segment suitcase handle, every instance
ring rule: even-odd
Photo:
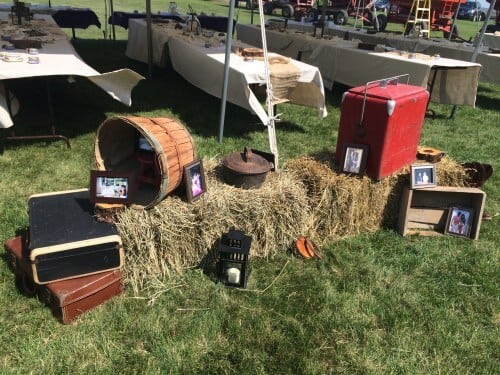
[[[378,86],[384,88],[388,85],[397,85],[402,77],[406,77],[406,84],[408,84],[410,75],[406,74],[400,75],[368,82],[365,85],[362,109],[359,123],[357,127],[356,132],[359,137],[363,137],[366,133],[366,131],[363,124],[365,108],[366,104],[367,93],[368,89],[378,83]]]

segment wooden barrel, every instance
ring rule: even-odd
[[[134,172],[136,179],[140,179],[141,165],[139,156],[141,151],[138,144],[145,139],[150,147],[155,159],[155,169],[159,174],[158,184],[140,184],[136,190],[136,196],[132,199],[135,207],[149,208],[157,204],[182,183],[183,175],[183,167],[196,159],[196,154],[193,140],[185,127],[174,119],[165,118],[126,117],[113,117],[105,120],[98,128],[95,141],[95,158],[97,170]]]

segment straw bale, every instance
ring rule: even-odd
[[[311,157],[301,157],[287,161],[280,172],[270,173],[261,188],[247,190],[230,186],[222,181],[220,162],[214,159],[204,160],[208,190],[202,199],[191,204],[177,196],[171,195],[150,210],[125,209],[117,214],[117,226],[126,250],[126,276],[136,293],[145,287],[148,280],[156,280],[180,273],[187,268],[199,265],[213,254],[217,241],[224,232],[233,227],[251,235],[253,239],[251,251],[251,257],[271,257],[277,253],[290,249],[294,239],[301,235],[306,235],[320,245],[338,238],[376,231],[382,227],[395,227],[399,210],[399,204],[402,190],[410,181],[410,166],[380,181],[374,181],[367,177],[353,177],[336,171],[333,154],[324,153]],[[439,185],[464,186],[466,174],[461,166],[446,156],[436,166]]]
[[[117,225],[126,250],[126,269],[127,279],[133,281],[134,289],[142,289],[147,278],[168,276],[173,272],[180,272],[189,267],[197,266],[214,248],[221,235],[232,227],[250,234],[252,238],[251,256],[262,257],[269,257],[289,247],[305,225],[309,214],[309,202],[304,186],[285,173],[270,173],[262,186],[258,189],[242,189],[231,186],[221,181],[221,167],[209,161],[204,161],[208,188],[204,198],[190,205],[178,196],[169,196],[158,205],[149,210],[127,209],[119,214]]]
[[[311,225],[308,232],[315,238],[316,242],[329,241],[343,237],[351,236],[375,231],[383,227],[395,228],[397,222],[402,189],[410,184],[410,165],[404,168],[398,172],[379,181],[375,181],[367,177],[355,177],[337,172],[334,162],[334,155],[329,153],[322,153],[312,157],[302,157],[288,161],[285,166],[289,172],[294,174],[306,185],[311,205],[312,216],[309,221]],[[437,179],[439,184],[445,186],[465,186],[466,173],[461,166],[448,157],[444,157],[436,166]]]
[[[310,201],[312,205],[312,212],[310,234],[317,242],[322,242],[363,233],[372,232],[380,228],[387,216],[391,214],[392,209],[387,212],[386,207],[401,194],[393,192],[404,183],[400,176],[396,174],[380,181],[374,181],[367,177],[355,177],[337,172],[328,161],[323,161],[307,157],[290,160],[286,165],[287,170],[296,175],[307,185]]]
[[[445,186],[463,187],[468,185],[467,180],[467,174],[465,169],[461,165],[457,163],[449,157],[445,156],[440,162],[436,163],[436,167],[437,179],[438,185]]]

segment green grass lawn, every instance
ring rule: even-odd
[[[143,298],[134,297],[130,290],[64,327],[38,299],[23,297],[14,285],[14,277],[4,261],[0,263],[0,373],[45,373],[262,374],[430,374],[495,374],[499,366],[499,224],[500,216],[499,161],[500,86],[480,82],[476,107],[459,107],[454,120],[447,119],[451,106],[431,104],[437,116],[425,119],[420,143],[444,150],[456,161],[478,161],[492,164],[496,172],[483,188],[487,194],[486,209],[494,219],[483,223],[478,241],[452,237],[402,237],[391,228],[329,243],[322,249],[323,261],[305,261],[284,251],[271,259],[251,259],[251,273],[247,290],[229,289],[214,283],[197,268],[158,282],[164,292],[151,299],[146,289]],[[71,138],[71,150],[60,141],[6,142],[0,158],[0,242],[25,229],[28,223],[27,200],[31,194],[86,187],[94,160],[94,138],[96,129],[106,118],[117,115],[159,116],[179,119],[190,131],[200,157],[219,157],[249,145],[257,149],[268,150],[267,133],[256,116],[228,103],[224,143],[217,143],[220,102],[185,81],[169,67],[154,70],[153,78],[140,82],[133,92],[133,105],[129,108],[113,100],[87,80],[77,78],[74,84],[61,77],[52,81],[53,99],[58,130]],[[340,115],[340,99],[346,87],[337,85],[326,95],[328,118],[321,120],[314,109],[289,105],[278,105],[283,121],[277,125],[277,139],[281,160],[335,149]],[[84,60],[101,72],[127,67],[147,76],[147,66],[125,58],[126,31],[117,27],[117,41],[103,40],[103,31],[94,27],[79,31],[73,44]],[[20,81],[14,86],[24,105],[15,120],[18,134],[39,132],[48,122],[41,81]],[[189,3],[197,11],[227,15],[227,3],[198,0],[177,2],[181,12]],[[64,4],[93,8],[104,22],[104,5],[94,1],[68,1]],[[143,1],[124,1],[114,5],[116,10],[144,9]],[[460,31],[466,40],[476,33],[475,23],[462,20]],[[249,22],[248,10],[237,9],[238,22]],[[153,0],[153,11],[166,10],[169,4]]]

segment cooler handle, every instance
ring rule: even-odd
[[[365,87],[361,115],[359,125],[358,123],[357,135],[361,137],[365,135],[365,130],[363,124],[364,115],[366,103],[367,93],[369,86],[372,86],[378,83],[380,88],[381,87],[385,88],[388,85],[397,85],[402,77],[406,77],[406,84],[408,84],[410,75],[408,73],[400,75],[368,82],[365,85]]]

